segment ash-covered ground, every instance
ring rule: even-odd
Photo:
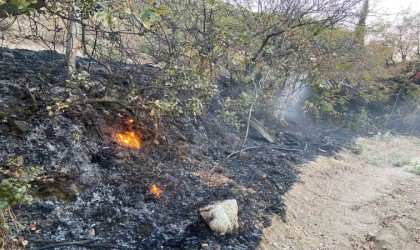
[[[246,146],[266,146],[227,158],[229,154],[239,149],[245,133],[235,131],[219,119],[220,100],[214,99],[204,116],[167,118],[157,134],[145,135],[141,150],[125,148],[116,143],[114,133],[127,126],[126,121],[130,116],[114,104],[107,103],[72,107],[51,115],[47,109],[52,97],[61,95],[62,89],[60,85],[66,81],[62,55],[49,51],[39,52],[0,48],[0,116],[0,163],[3,167],[9,159],[20,157],[24,159],[24,166],[41,166],[44,172],[32,183],[35,200],[29,205],[15,206],[16,217],[27,226],[19,234],[29,240],[29,249],[42,249],[48,247],[59,249],[255,249],[260,242],[262,229],[270,224],[271,214],[278,214],[280,218],[285,219],[282,197],[300,177],[293,165],[310,160],[318,154],[331,154],[352,143],[351,134],[331,132],[327,129],[308,128],[308,124],[295,125],[288,127],[282,126],[273,120],[261,121],[276,137],[276,141],[270,145],[252,129]],[[215,201],[236,198],[239,209],[239,230],[221,237],[210,230],[200,216],[197,209]],[[144,84],[155,70],[149,66],[140,66],[134,81]],[[104,71],[91,69],[91,79],[101,81],[107,77]],[[155,184],[163,190],[163,196],[155,197],[149,190],[150,184]],[[266,148],[275,147],[299,150],[293,151]],[[89,65],[87,61],[80,61],[81,66]],[[139,120],[138,129],[142,129],[143,123]]]

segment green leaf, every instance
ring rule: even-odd
[[[2,186],[6,187],[7,188],[12,187],[12,184],[11,184],[9,179],[4,179],[2,182]]]
[[[159,6],[156,10],[156,12],[159,16],[163,14],[169,10],[170,9],[164,6]]]
[[[144,21],[142,22],[144,26],[146,29],[150,29],[152,24],[150,21]]]
[[[350,66],[344,63],[336,65],[336,70],[340,71],[344,71],[350,68]]]

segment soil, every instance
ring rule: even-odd
[[[365,149],[359,156],[345,149],[334,157],[320,156],[312,162],[299,166],[301,182],[294,185],[290,191],[283,197],[287,216],[285,220],[273,217],[271,226],[264,230],[264,238],[259,249],[400,249],[409,250],[420,249],[420,176],[409,172],[414,168],[420,166],[420,140],[412,137],[386,137],[381,139],[376,138],[360,138],[356,141]]]

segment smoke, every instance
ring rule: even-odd
[[[303,107],[306,101],[310,96],[312,92],[312,88],[300,80],[294,79],[287,79],[284,83],[282,88],[277,95],[275,102],[277,109],[276,116],[283,120],[285,120],[289,122],[300,123],[304,122],[307,118],[304,112]]]

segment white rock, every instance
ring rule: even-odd
[[[222,235],[232,231],[238,227],[238,209],[237,202],[234,198],[229,200],[219,201],[199,209],[201,215],[206,222],[212,230]]]

